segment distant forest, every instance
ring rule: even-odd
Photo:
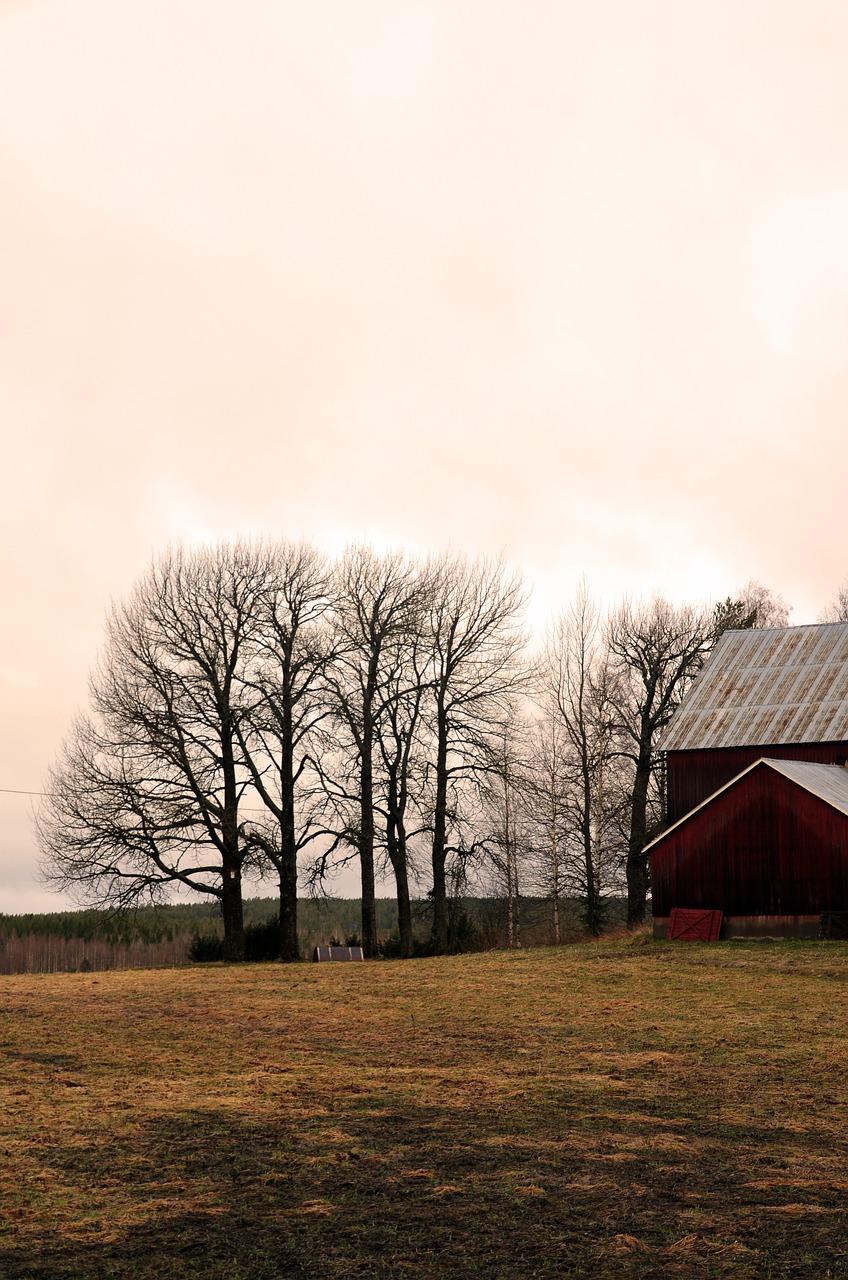
[[[199,903],[145,907],[127,912],[89,910],[0,916],[0,974],[92,971],[169,966],[222,958],[223,926],[217,904]],[[298,903],[300,956],[310,960],[314,947],[332,941],[358,943],[362,904],[359,899],[305,898]],[[462,951],[486,949],[508,944],[507,903],[501,899],[468,898],[451,905],[455,950]],[[244,900],[248,960],[269,960],[278,956],[278,900],[269,897]],[[540,898],[524,898],[520,903],[526,945],[544,945],[552,941],[549,903]],[[376,900],[379,955],[392,959],[400,953],[395,900],[381,897]],[[412,902],[416,953],[423,956],[432,950],[432,902],[426,899]],[[566,901],[563,912],[565,940],[578,940],[585,932],[582,926],[583,903]],[[624,924],[624,902],[614,902],[611,909],[611,923]]]

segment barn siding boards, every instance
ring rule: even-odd
[[[826,765],[842,765],[848,761],[848,741],[838,741],[803,744],[768,744],[730,748],[720,750],[708,749],[669,752],[666,757],[667,821],[672,825],[761,758],[809,761]]]
[[[806,932],[808,923],[814,920],[816,933],[822,912],[848,912],[848,815],[823,796],[780,770],[781,761],[756,763],[651,844],[653,912],[658,936],[662,936],[673,907],[724,910],[726,937],[738,932],[755,932],[755,920],[783,918],[787,932]],[[830,766],[824,776],[829,784],[848,795],[848,774]],[[819,775],[807,765],[809,780]]]
[[[721,932],[722,941],[738,938],[813,938],[817,939],[822,937],[822,917],[817,915],[801,916],[777,916],[761,915],[763,916],[723,917]],[[655,939],[662,940],[668,937],[669,918],[653,917],[653,935]]]

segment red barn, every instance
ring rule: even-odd
[[[848,919],[848,722],[848,623],[725,633],[671,722],[660,746],[666,754],[668,819],[672,825],[651,845],[654,935],[664,937],[672,908],[713,908],[725,912],[725,934],[819,934],[820,923]]]

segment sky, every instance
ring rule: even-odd
[[[848,8],[839,0],[639,0],[309,0],[0,0],[0,698],[0,913],[65,907],[39,880],[27,791],[38,791],[73,714],[84,705],[106,613],[165,546],[260,533],[309,539],[333,553],[350,541],[508,557],[533,585],[533,625],[565,604],[583,573],[600,601],[660,590],[675,601],[723,598],[753,577],[786,598],[793,623],[813,622],[848,575],[844,525],[848,394]]]

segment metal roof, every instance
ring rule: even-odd
[[[805,789],[820,798],[832,807],[848,815],[848,769],[842,766],[800,761],[766,759],[765,763],[775,770],[800,785]]]
[[[848,622],[782,628],[729,631],[722,635],[658,744],[662,751],[838,741],[848,740]]]
[[[665,840],[670,833],[690,819],[696,812],[710,804],[720,795],[734,786],[746,775],[761,766],[766,766],[787,777],[834,808],[848,816],[848,768],[838,765],[828,765],[812,762],[761,758],[750,765],[664,831],[646,846],[644,853]]]

